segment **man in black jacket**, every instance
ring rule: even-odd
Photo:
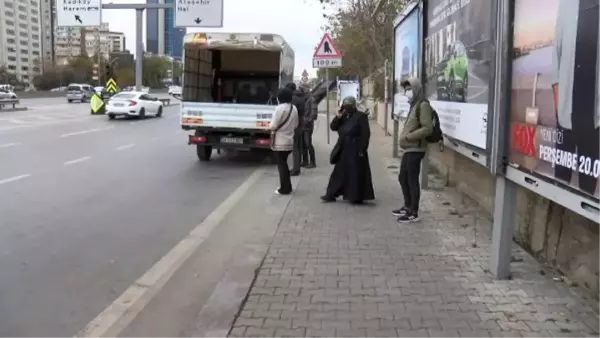
[[[300,173],[301,162],[302,158],[303,136],[303,123],[299,123],[295,131],[294,136],[294,145],[292,154],[293,162],[292,169],[290,172],[290,176],[298,176]],[[298,113],[298,120],[303,121],[305,113],[306,101],[305,94],[299,91],[294,83],[288,83],[285,87],[293,91],[294,95],[292,100],[292,104],[296,106]]]

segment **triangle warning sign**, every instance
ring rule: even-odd
[[[339,57],[342,55],[334,44],[330,36],[326,33],[321,40],[313,55],[313,58],[326,57]]]

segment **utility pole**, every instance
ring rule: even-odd
[[[102,9],[117,9],[121,10],[126,9],[134,9],[136,12],[136,31],[135,70],[135,76],[136,84],[135,82],[136,91],[141,91],[142,86],[143,58],[144,51],[143,50],[144,45],[143,40],[143,14],[145,9],[173,9],[173,3],[166,3],[150,4],[146,3],[140,4],[117,4],[111,3],[109,4],[102,4]]]

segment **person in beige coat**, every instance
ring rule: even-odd
[[[269,128],[271,131],[271,148],[275,153],[280,181],[280,187],[274,192],[278,194],[285,195],[292,193],[292,188],[290,175],[290,171],[287,160],[293,149],[294,143],[294,134],[295,130],[298,125],[298,113],[296,107],[292,104],[293,92],[288,89],[284,88],[279,91],[277,96],[279,103],[272,117]]]

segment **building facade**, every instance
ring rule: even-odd
[[[101,27],[88,27],[82,28],[60,27],[56,28],[54,49],[55,55],[55,60],[57,65],[67,65],[70,58],[80,55],[84,49],[89,58],[100,55],[103,59],[109,59],[110,53],[117,52],[121,52],[125,50],[125,37],[123,33],[110,31],[108,23],[102,23]]]
[[[146,43],[146,51],[155,55],[164,55],[174,57],[182,57],[183,41],[186,32],[185,28],[174,28],[174,12],[172,8],[167,9],[147,9],[146,30],[147,34]],[[146,0],[152,4],[163,3],[172,4],[174,0]]]
[[[0,3],[0,66],[5,66],[9,73],[16,75],[17,79],[28,87],[32,82],[33,78],[41,72],[42,56],[42,39],[41,8],[39,0],[2,0]]]
[[[41,39],[42,67],[42,72],[45,66],[53,65],[55,63],[54,52],[54,35],[55,31],[54,28],[56,21],[56,0],[40,0],[41,27],[42,27]]]

